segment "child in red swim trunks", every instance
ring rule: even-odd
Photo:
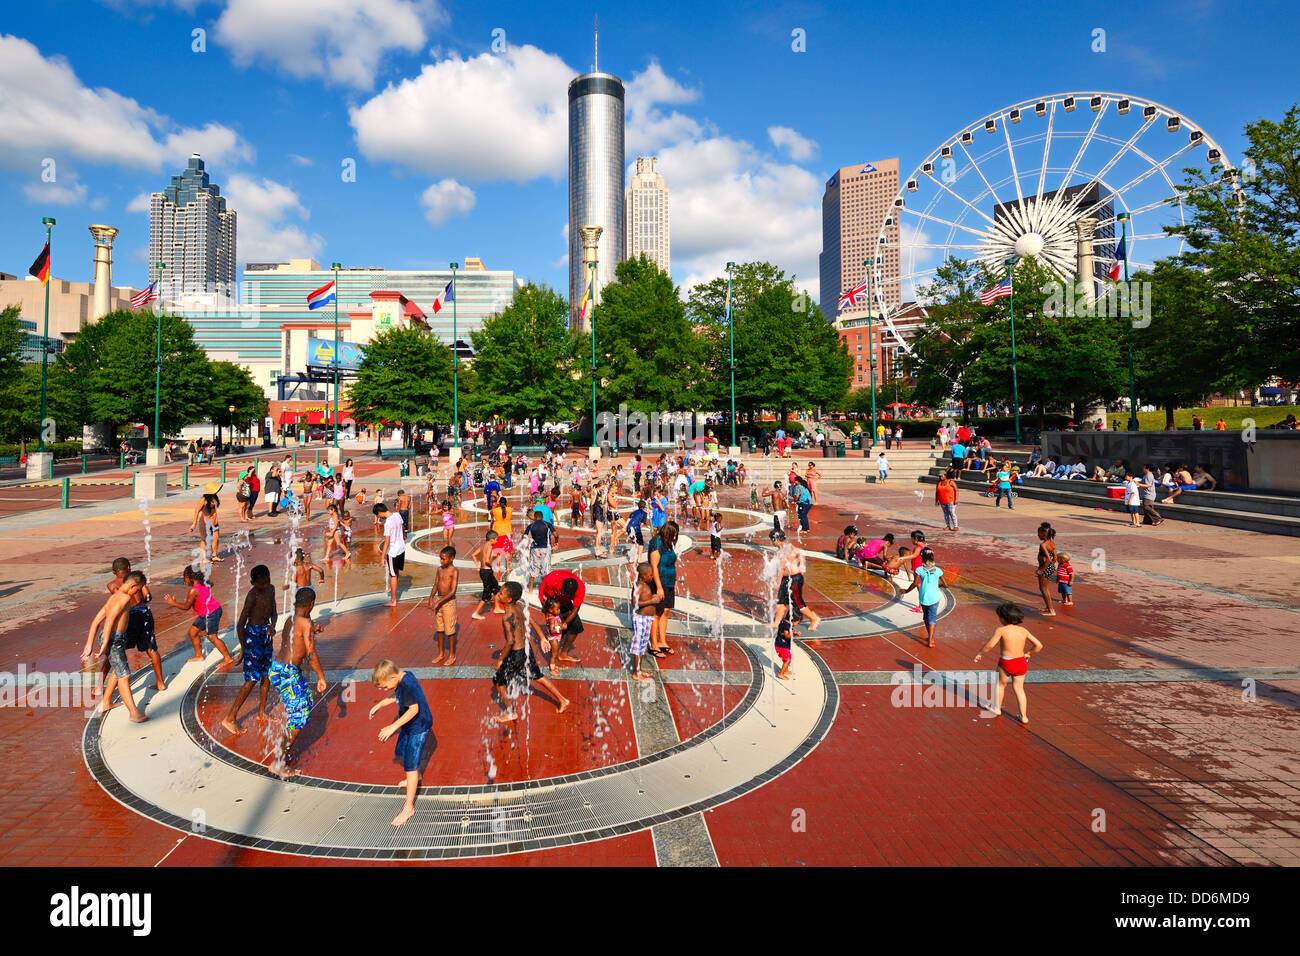
[[[1008,679],[1012,682],[1014,692],[1019,703],[1021,723],[1025,725],[1029,723],[1024,685],[1030,651],[1026,650],[1026,643],[1032,647],[1032,652],[1040,652],[1044,646],[1029,631],[1021,626],[1024,616],[1023,610],[1013,603],[1007,602],[995,609],[1002,625],[974,657],[975,662],[979,662],[983,654],[1000,645],[1000,657],[998,667],[998,683],[992,708],[985,713],[991,716],[1000,716],[1004,693]]]

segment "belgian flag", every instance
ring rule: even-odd
[[[29,273],[40,281],[43,286],[48,284],[49,278],[49,243],[47,242],[42,251],[30,268]]]

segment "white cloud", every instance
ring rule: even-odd
[[[65,175],[62,182],[34,182],[23,185],[23,193],[29,203],[47,205],[79,205],[84,201],[88,191],[86,185],[77,182],[75,177]]]
[[[696,101],[700,95],[698,90],[684,86],[665,74],[657,61],[652,60],[645,70],[634,74],[626,86],[625,115],[626,130],[625,153],[629,158],[652,152],[660,146],[703,135],[704,130],[698,121],[677,111],[664,114],[657,106],[686,104]]]
[[[549,264],[552,269],[567,268],[569,260],[568,244],[569,230],[569,225],[567,222],[562,225],[561,233],[564,245],[564,253]]]
[[[285,221],[291,219],[307,220],[309,216],[297,193],[286,185],[264,178],[259,179],[236,173],[230,179],[224,191],[232,208],[238,212],[237,250],[240,262],[257,261],[278,261],[294,257],[317,257],[326,244],[321,236],[307,233],[300,225]]]
[[[804,137],[792,128],[780,126],[771,126],[767,131],[773,145],[795,162],[803,162],[812,158],[819,148],[816,142]]]
[[[201,128],[183,128],[167,136],[164,145],[169,163],[184,164],[194,152],[202,156],[207,167],[213,164],[251,162],[255,156],[252,147],[229,128],[216,123],[209,123]]]
[[[132,213],[149,212],[150,206],[150,193],[143,192],[138,194],[129,201],[126,207],[127,212]]]
[[[545,176],[561,178],[567,171],[567,85],[576,73],[557,56],[528,45],[510,46],[501,54],[485,53],[466,60],[454,55],[424,67],[419,75],[389,87],[349,113],[361,150],[370,160],[387,160],[421,172],[474,182],[501,179],[523,182]]]
[[[0,36],[0,165],[18,169],[35,167],[48,157],[62,164],[72,157],[93,163],[157,169],[188,156],[192,142],[229,159],[251,158],[251,150],[232,130],[214,122],[200,129],[179,129],[165,116],[107,88],[91,89],[83,84],[67,61],[59,56],[43,57],[35,45],[15,36]]]
[[[293,153],[289,153],[288,158],[296,165],[302,167],[313,166],[315,161],[308,157]]]
[[[426,42],[426,27],[442,23],[446,17],[436,0],[274,0],[229,0],[215,27],[216,38],[242,66],[263,60],[300,79],[320,77],[333,84],[364,90],[372,88],[383,57],[394,49],[416,54]]]
[[[427,220],[433,228],[438,228],[450,218],[467,214],[475,206],[476,198],[472,190],[453,179],[447,178],[431,185],[421,194],[420,202]]]
[[[797,285],[816,299],[819,293],[818,255],[821,247],[821,177],[795,165],[782,163],[757,151],[751,144],[725,137],[716,137],[696,142],[682,142],[659,151],[659,168],[670,188],[673,264],[687,273],[685,287],[724,274],[726,261],[766,260],[797,277]]]

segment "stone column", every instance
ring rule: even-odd
[[[1077,273],[1078,291],[1090,307],[1096,301],[1096,287],[1094,261],[1094,238],[1099,222],[1095,217],[1076,220],[1073,224],[1076,231],[1077,249]]]
[[[580,227],[580,234],[583,246],[582,261],[583,277],[583,285],[584,291],[587,286],[588,281],[593,280],[591,264],[598,263],[598,243],[603,230],[601,226],[585,225]],[[598,266],[595,273],[592,291],[592,300],[589,304],[587,318],[580,319],[577,326],[579,331],[590,331],[590,311],[594,307],[600,282]]]
[[[103,225],[90,225],[89,229],[95,242],[93,308],[90,320],[95,321],[111,310],[112,262],[112,244],[119,230],[114,227]]]

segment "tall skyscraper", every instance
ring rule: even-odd
[[[636,171],[626,192],[625,210],[627,233],[625,246],[628,258],[636,258],[643,253],[664,272],[670,272],[670,222],[669,191],[662,176],[657,172],[657,157],[637,157]]]
[[[195,152],[182,173],[171,177],[171,183],[164,191],[150,194],[150,215],[149,277],[151,282],[159,278],[158,261],[165,263],[160,290],[166,302],[194,295],[214,295],[221,298],[233,298],[236,290],[236,211],[229,209],[217,186],[211,183],[200,155]]]
[[[819,259],[821,310],[833,322],[841,317],[837,301],[842,293],[865,282],[868,271],[863,264],[866,259],[876,259],[882,268],[872,271],[872,299],[877,303],[882,296],[887,311],[891,312],[900,305],[898,216],[891,216],[899,182],[898,159],[894,158],[843,167],[827,182],[823,198],[823,247]],[[866,299],[843,311],[845,317],[867,315]],[[881,225],[887,217],[893,218],[884,248],[879,245]],[[878,274],[883,288],[876,288]]]
[[[616,265],[625,258],[624,161],[624,85],[618,77],[605,73],[593,72],[576,77],[569,85],[569,254],[571,327],[584,330],[589,323],[578,315],[588,281],[588,269],[583,253],[582,228],[588,226],[601,227],[597,247],[596,300],[601,287],[613,278]]]

